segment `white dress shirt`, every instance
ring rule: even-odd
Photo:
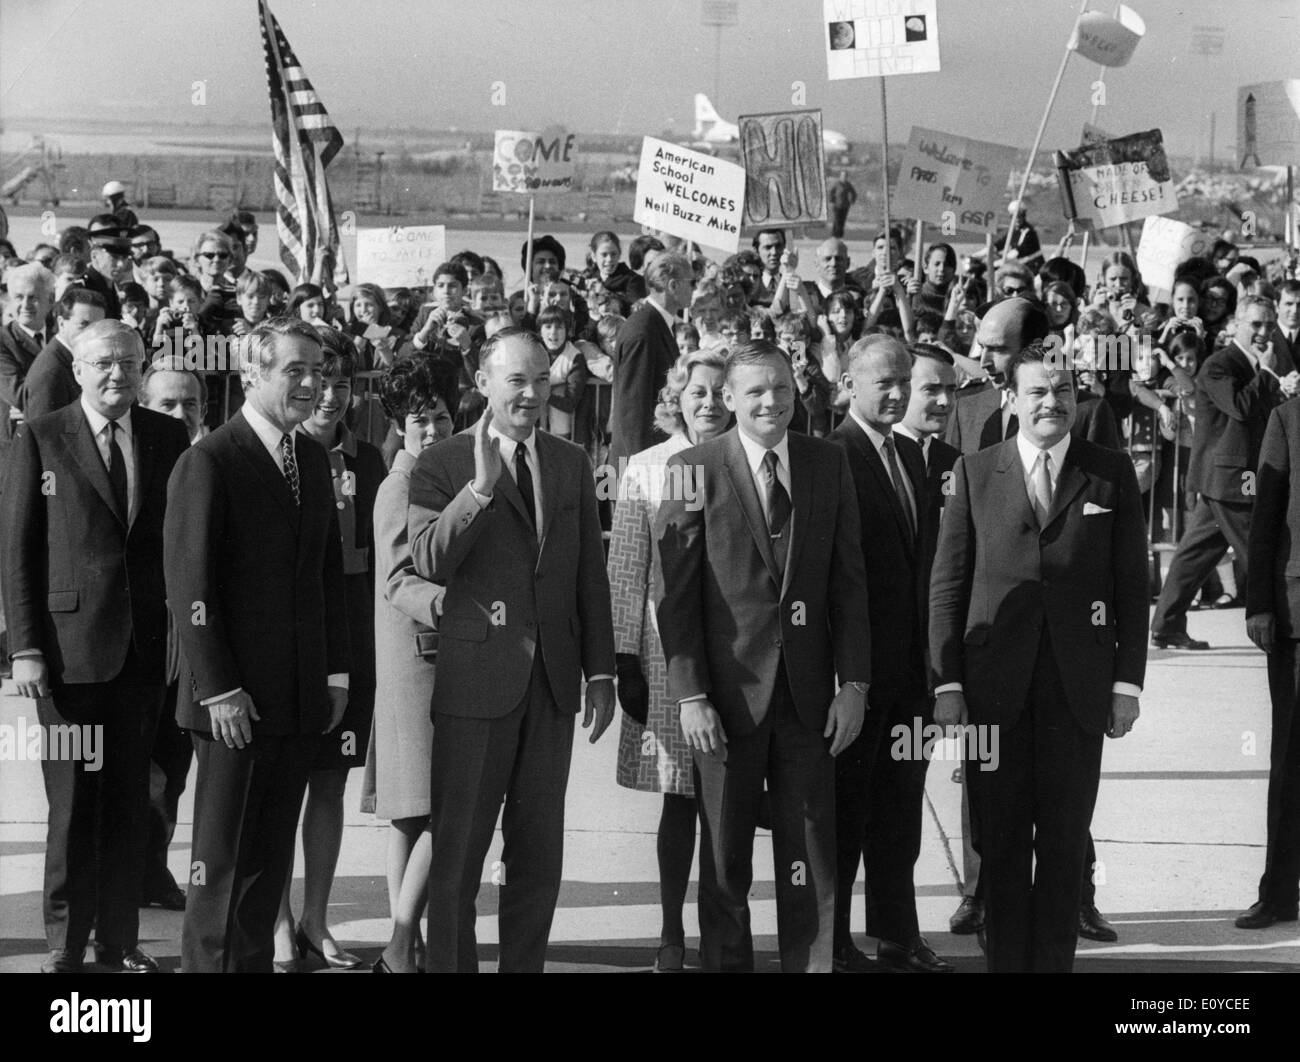
[[[245,418],[267,450],[280,473],[284,475],[283,460],[280,448],[282,439],[286,433],[272,423],[250,402],[245,402],[241,409]],[[347,690],[349,686],[349,675],[345,673],[334,673],[327,676],[327,685]],[[226,700],[243,689],[241,687],[216,696],[202,699],[199,703],[205,707]],[[290,432],[291,440],[294,433]]]
[[[1023,480],[1031,508],[1034,502],[1033,472],[1043,451],[1027,439],[1023,433],[1019,433],[1016,438],[1017,448],[1022,467]],[[1049,475],[1053,497],[1056,491],[1063,462],[1072,438],[1068,432],[1062,440],[1046,451],[1050,456]],[[1112,693],[1138,698],[1143,690],[1134,683],[1115,682],[1112,687]],[[936,694],[953,691],[963,692],[963,684],[959,682],[942,684],[935,689]]]
[[[763,462],[767,449],[747,436],[743,430],[738,430],[737,434],[744,450],[765,520],[768,520],[766,488],[766,478],[763,469]],[[788,440],[789,435],[787,431],[773,450],[777,456],[777,477],[790,499],[793,508],[793,496],[791,487]]]
[[[884,451],[884,444],[887,437],[870,424],[850,405],[849,412],[855,422],[863,429],[874,448],[892,482],[892,476],[889,471],[889,463]],[[901,457],[896,457],[902,483],[911,507],[914,523],[918,518],[917,501],[909,478],[904,468]],[[895,442],[895,453],[897,456],[897,447]]]
[[[664,320],[668,327],[671,333],[675,327],[681,320],[670,312],[654,297],[653,293],[645,300],[656,309]]]
[[[537,536],[540,543],[543,536],[542,514],[543,510],[543,501],[540,468],[537,449],[537,429],[533,430],[522,444],[504,435],[493,424],[488,427],[489,439],[499,439],[501,458],[510,476],[517,482],[515,462],[515,451],[519,445],[524,445],[528,454],[528,461],[533,483]],[[491,503],[493,496],[479,494],[470,482],[469,490],[481,510]],[[601,680],[614,680],[614,675],[598,674],[586,677],[588,684]]]
[[[924,435],[913,430],[901,422],[893,427],[895,434],[904,436],[914,441],[921,448],[924,466],[928,472],[929,450],[934,436],[929,434]]]
[[[126,473],[128,506],[127,521],[129,525],[137,509],[137,479],[130,408],[117,420],[118,428],[117,437],[118,445],[123,457]],[[110,431],[108,419],[89,405],[83,392],[81,399],[81,407],[88,421],[98,449],[107,471],[110,463]]]

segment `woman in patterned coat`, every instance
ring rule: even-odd
[[[615,626],[619,697],[623,708],[616,778],[620,786],[664,795],[658,834],[658,849],[663,925],[655,972],[680,972],[684,958],[683,909],[695,847],[696,813],[692,756],[680,730],[678,708],[667,696],[667,671],[650,592],[659,577],[651,538],[657,507],[672,486],[664,481],[667,462],[677,452],[725,432],[731,418],[722,401],[726,357],[723,352],[701,350],[683,356],[669,373],[655,418],[670,439],[634,455],[621,475],[609,549],[608,566]]]

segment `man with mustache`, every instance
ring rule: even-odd
[[[1000,761],[996,771],[967,766],[972,803],[980,822],[981,879],[986,905],[987,958],[989,971],[1066,972],[1072,969],[1091,820],[1100,774],[1103,733],[1120,738],[1135,724],[1146,659],[1146,540],[1140,495],[1133,467],[1127,455],[1073,437],[1074,385],[1070,370],[1054,365],[1043,343],[1033,343],[1009,360],[1005,375],[1018,423],[1016,438],[959,459],[939,535],[930,591],[930,646],[938,725],[998,726]]]

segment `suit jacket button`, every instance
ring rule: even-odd
[[[779,638],[775,640],[775,646],[779,648],[782,647],[782,639]]]
[[[531,619],[526,621],[526,627],[531,628],[535,627],[535,622]]]

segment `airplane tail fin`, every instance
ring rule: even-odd
[[[706,95],[698,92],[695,96],[695,128],[694,135],[699,136],[703,135],[707,127],[714,125],[722,120]]]

